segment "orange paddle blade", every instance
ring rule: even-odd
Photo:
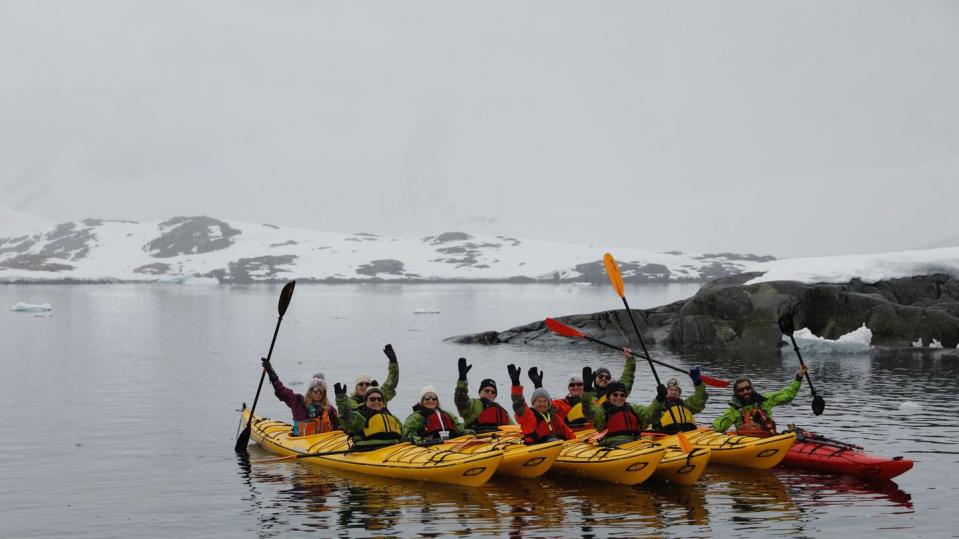
[[[621,272],[616,262],[610,253],[604,253],[604,265],[613,286],[617,293],[621,298],[624,297],[624,287]]]
[[[691,444],[688,440],[683,432],[681,430],[676,434],[681,448],[684,453],[688,453],[694,450]]]
[[[562,336],[569,337],[577,337],[582,338],[586,336],[583,333],[573,328],[558,322],[550,318],[546,318],[545,323],[548,329]]]

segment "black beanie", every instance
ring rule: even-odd
[[[609,383],[606,388],[606,394],[609,395],[616,391],[620,391],[626,394],[626,389],[625,385],[621,382],[616,380]]]
[[[487,378],[482,380],[480,384],[479,391],[482,391],[486,387],[492,387],[498,395],[498,391],[497,387],[496,382],[492,379]]]

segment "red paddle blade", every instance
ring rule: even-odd
[[[701,378],[704,384],[714,387],[723,388],[727,387],[731,383],[728,381],[722,380],[701,374]]]
[[[582,338],[586,336],[583,333],[575,329],[558,322],[550,318],[546,318],[545,323],[548,329],[559,335],[567,337],[574,337]]]

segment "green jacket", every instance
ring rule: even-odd
[[[592,392],[583,392],[582,405],[584,416],[598,431],[605,430],[607,423],[606,409],[602,405],[598,405],[594,402],[595,398]],[[645,429],[660,417],[664,409],[658,401],[654,400],[648,405],[630,405],[640,420],[639,429]],[[633,439],[630,435],[622,435],[603,438],[601,444],[614,446]]]
[[[413,412],[408,416],[403,425],[402,436],[404,440],[416,443],[437,439],[437,437],[431,436],[424,437],[420,434],[420,430],[427,424],[427,417],[424,417],[423,413],[429,414],[430,411],[418,404],[413,407]],[[439,410],[447,414],[452,422],[452,425],[447,426],[450,438],[465,435],[465,430],[462,422],[456,415],[441,409]]]
[[[690,414],[696,414],[702,412],[708,399],[708,395],[705,388],[705,384],[701,383],[698,385],[694,386],[694,393],[689,397],[682,400],[683,405]],[[658,430],[662,428],[661,423],[664,417],[670,419],[669,415],[669,408],[663,405],[663,410],[661,415],[653,420],[653,429]],[[682,423],[683,421],[679,415],[676,415],[676,420]]]
[[[468,381],[462,380],[458,380],[454,392],[454,402],[460,415],[465,425],[472,425],[483,411],[484,407],[480,399],[469,398]],[[509,417],[510,423],[515,424],[513,418]]]
[[[398,362],[389,362],[388,367],[388,376],[382,386],[378,386],[383,392],[385,402],[387,403],[395,397],[395,393],[399,377],[399,369]],[[352,409],[356,409],[363,404],[363,398],[358,396],[355,393],[349,397],[349,402]]]
[[[766,395],[761,395],[763,399],[761,403],[757,403],[743,404],[739,399],[734,396],[729,402],[729,406],[726,412],[714,420],[713,424],[713,429],[718,432],[724,432],[732,426],[742,424],[742,414],[741,410],[745,409],[748,412],[760,406],[771,418],[773,407],[791,402],[796,396],[801,386],[801,380],[794,380],[788,386],[777,392]]]
[[[352,403],[353,398],[343,396],[337,397],[337,405],[342,429],[353,438],[353,447],[370,449],[382,446],[392,445],[398,443],[402,432],[402,423],[384,407],[387,421],[395,422],[396,430],[391,432],[396,432],[395,439],[363,439],[363,433],[367,421],[361,409],[355,408]]]
[[[636,356],[634,355],[631,357],[626,358],[622,374],[618,380],[624,384],[627,395],[631,393],[634,382],[636,369]],[[596,391],[597,395],[601,396],[605,395],[605,389],[601,391]],[[599,389],[594,386],[594,390]]]

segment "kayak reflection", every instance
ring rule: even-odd
[[[802,502],[817,506],[846,505],[856,505],[868,500],[883,501],[891,505],[913,511],[912,495],[904,491],[892,480],[873,481],[853,476],[839,476],[792,469],[777,470],[778,477],[796,494],[797,500],[800,495],[809,499]]]

